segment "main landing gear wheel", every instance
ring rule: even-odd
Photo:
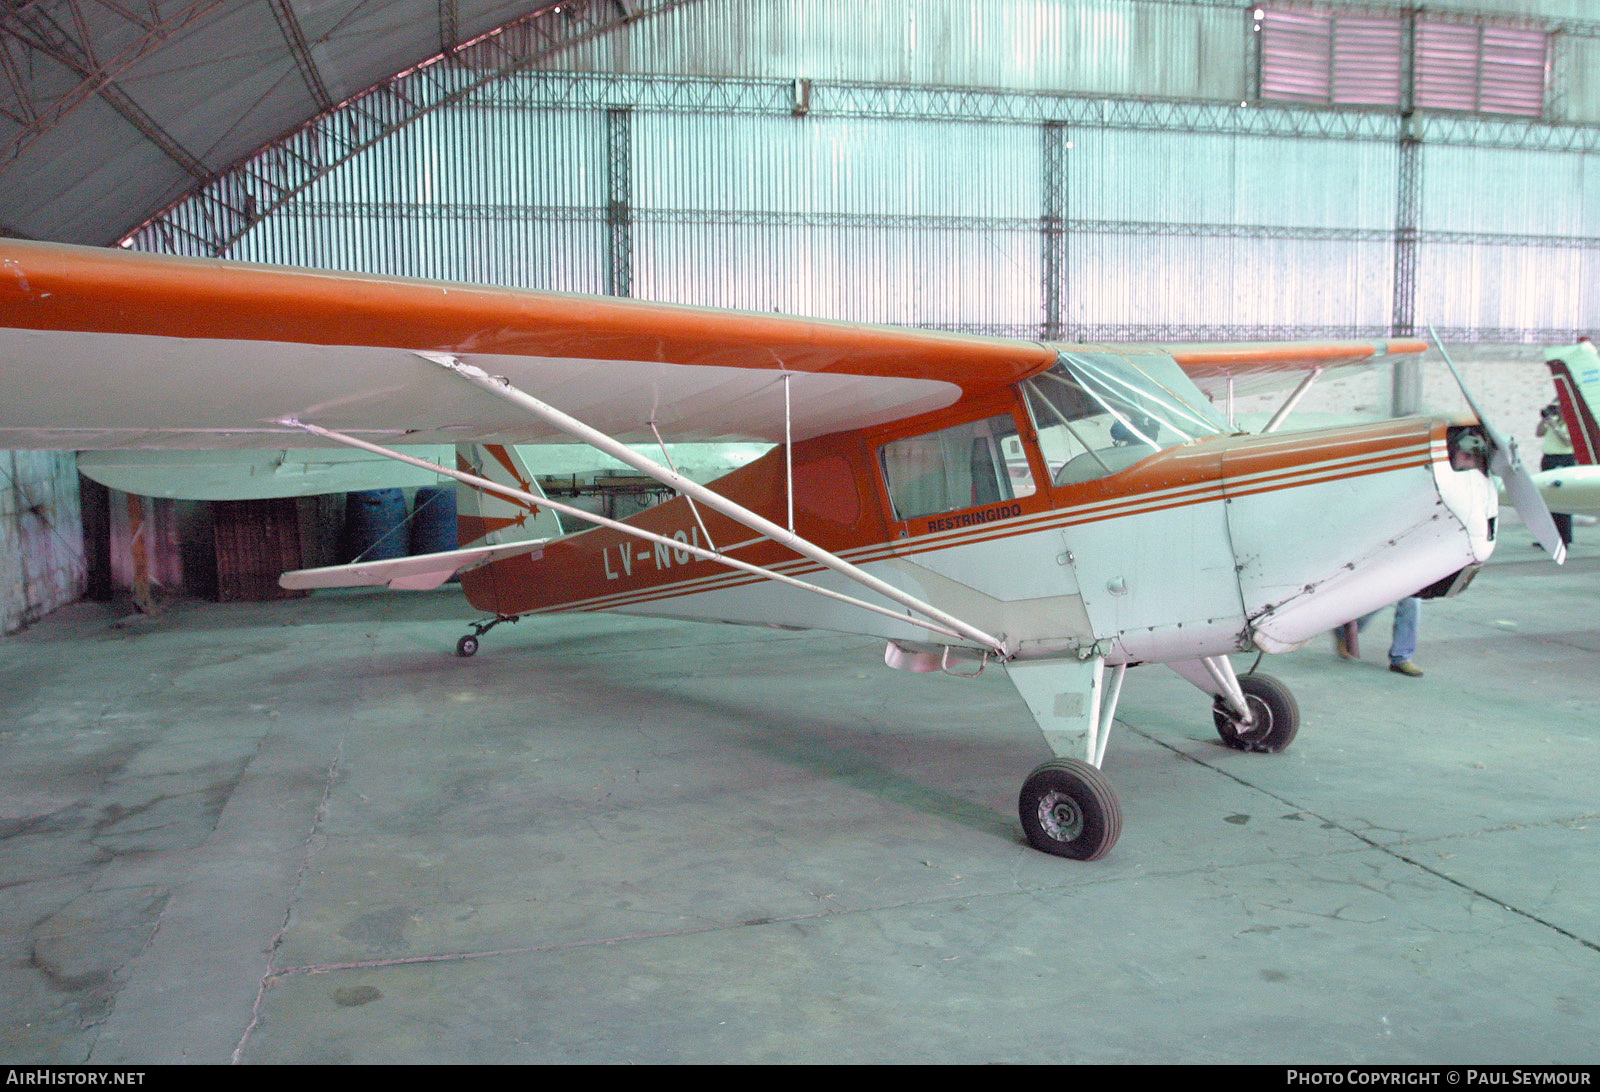
[[[1060,759],[1038,766],[1024,782],[1018,801],[1020,823],[1031,846],[1046,853],[1081,860],[1095,860],[1105,855],[1118,840],[1122,824],[1121,804],[1101,771],[1079,760]]]
[[[1287,686],[1271,676],[1255,674],[1241,675],[1238,680],[1253,718],[1253,724],[1243,725],[1223,699],[1218,697],[1213,705],[1214,720],[1219,736],[1227,746],[1244,751],[1274,753],[1283,751],[1294,738],[1298,730],[1300,717],[1297,703]]]
[[[457,655],[461,657],[471,657],[477,653],[479,646],[479,638],[474,635],[465,635],[458,640],[456,647]]]

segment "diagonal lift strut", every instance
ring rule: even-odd
[[[606,434],[513,386],[509,381],[446,354],[420,353],[416,354],[517,407],[665,485],[773,541],[936,623],[942,631],[950,631],[995,652],[1003,660],[1013,655],[1005,641],[907,593],[719,493],[644,456]]]

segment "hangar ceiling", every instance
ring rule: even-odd
[[[624,0],[201,0],[0,0],[0,234],[102,246],[287,132],[386,79],[516,20],[580,17],[598,28],[628,19],[634,5]]]

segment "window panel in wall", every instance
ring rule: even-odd
[[[1260,19],[1261,99],[1334,105],[1402,106],[1406,103],[1405,70],[1406,16],[1399,14],[1352,14],[1286,9],[1263,9]],[[1541,30],[1501,25],[1485,19],[1449,20],[1417,14],[1413,39],[1413,104],[1420,108],[1535,116],[1543,114],[1548,56],[1548,35]]]

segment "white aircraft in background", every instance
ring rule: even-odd
[[[1556,411],[1565,424],[1573,446],[1575,466],[1535,472],[1531,477],[1551,511],[1573,514],[1600,514],[1600,439],[1600,354],[1591,340],[1584,338],[1574,345],[1548,349],[1545,356],[1557,391]]]
[[[1421,417],[1292,433],[1275,431],[1313,379],[1328,369],[1413,356],[1427,347],[1418,341],[1096,347],[960,335],[648,303],[269,267],[0,240],[0,448],[269,450],[330,444],[380,454],[459,482],[460,550],[284,574],[286,586],[434,588],[458,572],[470,604],[489,617],[457,646],[467,656],[498,621],[556,611],[601,611],[876,635],[892,668],[971,675],[1002,664],[1055,755],[1025,778],[1017,809],[1028,842],[1047,853],[1088,860],[1106,854],[1122,829],[1121,805],[1100,768],[1127,669],[1164,663],[1201,690],[1221,740],[1239,749],[1278,752],[1296,735],[1300,714],[1286,686],[1264,674],[1235,675],[1230,653],[1291,651],[1347,621],[1408,596],[1458,592],[1492,552],[1498,504],[1490,470],[1506,479],[1524,519],[1559,561],[1560,538],[1511,446],[1474,418]],[[607,520],[542,496],[513,444],[586,442],[680,494],[627,520]],[[707,487],[626,445],[674,442],[763,442],[774,448]],[[1303,374],[1302,382],[1260,434],[1241,434],[1206,397]],[[453,466],[394,448],[451,444]],[[599,526],[569,533],[560,516]]]

